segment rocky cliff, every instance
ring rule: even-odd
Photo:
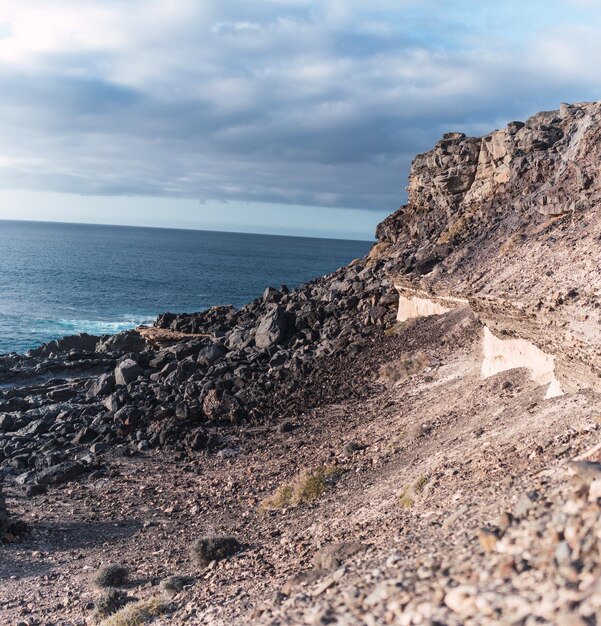
[[[465,300],[498,334],[524,338],[556,357],[557,372],[564,388],[600,387],[601,355],[599,344],[601,281],[599,251],[601,232],[598,204],[601,192],[601,107],[598,102],[572,105],[563,104],[559,110],[540,113],[523,122],[515,122],[482,138],[470,138],[458,133],[448,133],[430,152],[417,156],[411,168],[408,203],[378,226],[378,238],[386,247],[385,270],[402,292],[421,291],[437,297],[451,296]]]

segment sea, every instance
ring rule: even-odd
[[[96,335],[112,334],[144,324],[151,324],[158,314],[165,312],[197,312],[215,305],[230,304],[239,307],[262,294],[266,287],[286,285],[291,288],[334,270],[369,251],[372,242],[187,230],[36,222],[0,221],[0,354],[14,352],[21,353],[54,339],[83,332]]]

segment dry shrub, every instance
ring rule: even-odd
[[[153,621],[157,617],[161,616],[166,610],[165,603],[159,598],[153,598],[129,604],[102,622],[100,626],[142,626]]]
[[[193,577],[178,575],[173,575],[161,581],[160,588],[168,595],[174,595],[179,593],[185,589],[185,587],[191,585],[194,581]]]
[[[366,268],[371,266],[384,255],[385,252],[390,248],[392,244],[388,242],[377,242],[371,249],[367,257]]]
[[[413,489],[415,493],[422,493],[429,481],[429,476],[423,475],[422,474],[415,482],[413,486]]]
[[[95,610],[93,614],[93,620],[96,622],[100,622],[115,613],[126,605],[131,600],[124,591],[112,588],[103,589],[95,598],[94,601]]]
[[[128,578],[128,572],[127,568],[119,564],[111,564],[100,568],[95,575],[92,582],[99,588],[114,587],[118,587],[126,583]]]
[[[210,536],[198,539],[192,544],[190,550],[192,558],[196,563],[202,567],[207,567],[212,561],[221,561],[234,555],[240,551],[242,546],[236,538],[228,536]]]
[[[403,508],[408,509],[412,508],[415,503],[414,499],[410,493],[410,489],[408,486],[404,486],[401,492],[399,499],[400,504]]]
[[[414,354],[405,354],[399,359],[390,363],[381,366],[379,372],[379,377],[382,381],[394,384],[422,371],[429,366],[429,360],[426,354],[420,351]]]
[[[401,333],[414,327],[417,322],[417,318],[412,318],[402,322],[398,322],[388,328],[384,332],[385,336],[389,337],[401,334]]]
[[[317,500],[322,496],[326,488],[328,481],[335,477],[340,471],[337,466],[331,465],[309,470],[304,470],[294,478],[291,482],[279,487],[273,495],[263,500],[260,506],[263,510],[276,510],[294,507]]]

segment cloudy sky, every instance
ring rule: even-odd
[[[601,100],[601,0],[508,0],[488,3],[477,0],[20,0],[0,0],[0,218],[63,220],[370,238],[376,223],[403,202],[409,164],[414,153],[428,149],[444,131],[456,130],[478,135],[542,109],[558,108],[560,101]]]

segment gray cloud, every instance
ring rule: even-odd
[[[458,2],[451,11],[443,0],[424,2],[283,0],[217,3],[139,1],[126,4],[95,0],[82,4],[67,0],[49,0],[42,12],[33,0],[9,0],[0,13],[0,185],[86,194],[168,195],[213,200],[250,201],[381,209],[394,209],[401,201],[410,160],[415,153],[429,148],[442,132],[455,129],[477,134],[563,100],[595,99],[601,75],[593,60],[598,54],[599,11],[575,0],[568,14],[559,2],[546,2],[546,19],[512,30],[507,27],[541,3],[537,0],[527,9],[512,1],[488,11],[476,2]],[[480,19],[469,12],[477,5]]]

